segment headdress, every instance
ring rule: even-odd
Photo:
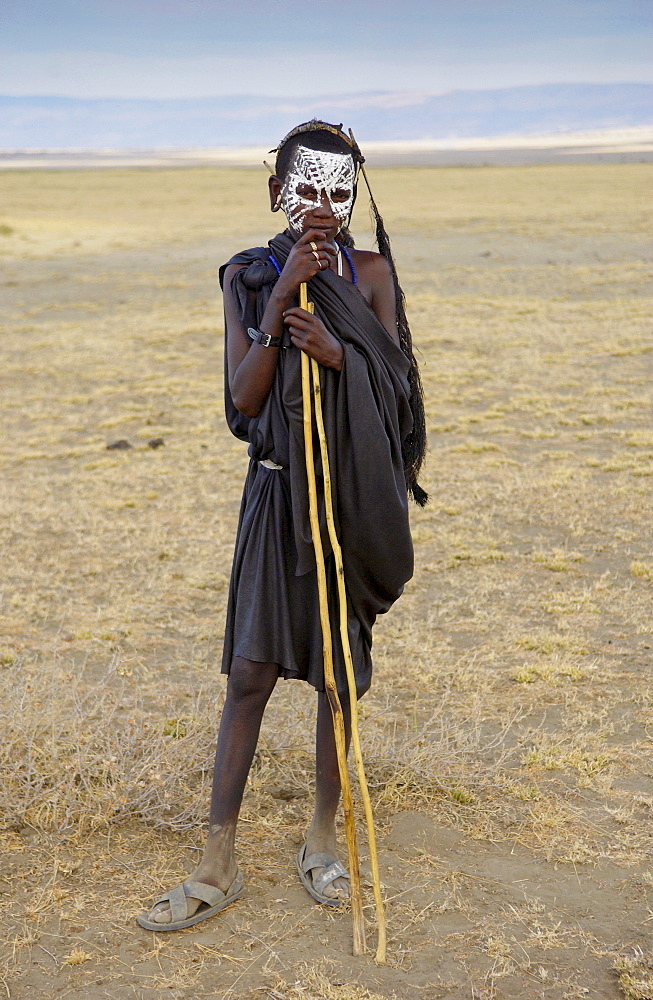
[[[359,162],[364,162],[360,149],[354,139],[352,134],[348,135],[344,132],[343,125],[333,125],[318,119],[313,119],[308,122],[299,125],[286,134],[277,146],[269,151],[271,153],[277,153],[287,144],[289,140],[304,133],[311,132],[327,132],[336,136],[349,146],[355,159]]]

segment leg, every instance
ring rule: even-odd
[[[338,859],[336,838],[335,819],[341,792],[341,788],[331,710],[326,693],[319,693],[316,734],[316,793],[314,814],[307,835],[306,856],[315,853],[325,853]],[[349,896],[349,885],[346,879],[340,878],[335,880],[323,890],[324,894],[336,898],[343,898]],[[341,696],[341,701],[344,719],[347,750],[349,749],[351,733],[351,712],[347,696]],[[314,877],[319,874],[323,869],[317,868],[310,873]]]
[[[209,833],[203,857],[190,879],[214,885],[225,892],[236,876],[237,868],[234,856],[235,829],[247,778],[257,743],[264,710],[278,677],[277,665],[258,663],[236,657],[232,664],[217,742],[209,823]],[[170,909],[168,903],[159,903],[149,914],[150,919],[160,923],[170,922]],[[189,917],[201,903],[189,898],[187,905]]]

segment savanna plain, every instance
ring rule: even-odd
[[[310,816],[314,694],[298,682],[280,682],[268,709],[244,804],[237,850],[247,895],[219,916],[179,934],[155,936],[137,927],[133,918],[192,869],[203,840],[215,733],[225,687],[219,664],[229,570],[247,451],[225,428],[222,413],[223,331],[216,268],[235,251],[267,241],[280,217],[269,215],[264,169],[5,171],[0,177],[1,344],[0,669],[0,994],[16,1000],[377,1000],[388,997],[434,1000],[653,998],[652,542],[653,188],[650,164],[376,169],[371,179],[396,250],[426,392],[430,448],[424,479],[433,502],[412,512],[417,570],[403,598],[376,626],[374,687],[362,703],[362,742],[375,809],[389,936],[387,965],[351,955],[350,915],[316,906],[297,881],[293,860]],[[372,246],[363,196],[353,223],[360,247]],[[370,945],[375,937],[369,880],[365,886]]]

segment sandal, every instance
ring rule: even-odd
[[[304,842],[296,857],[296,864],[300,880],[313,899],[323,904],[334,907],[341,907],[347,900],[324,895],[322,890],[336,879],[340,877],[350,879],[349,874],[340,861],[336,860],[325,853],[314,853],[305,858],[306,844]],[[325,870],[313,879],[310,874],[311,870],[319,867]]]
[[[184,929],[204,920],[225,908],[242,894],[244,887],[243,877],[239,872],[227,892],[206,883],[190,880],[184,882],[156,900],[153,907],[162,902],[169,902],[171,914],[171,922],[163,923],[150,920],[147,913],[140,914],[136,919],[139,925],[145,929],[155,931],[170,931]],[[192,916],[188,917],[187,898],[199,899],[203,903]]]

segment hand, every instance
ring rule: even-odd
[[[331,244],[326,241],[324,232],[314,229],[310,229],[297,240],[289,254],[276,287],[277,293],[289,301],[297,294],[301,282],[307,282],[320,271],[329,268],[331,258],[337,256],[337,249]],[[315,250],[311,243],[315,244]]]
[[[344,354],[342,344],[326,328],[318,317],[298,307],[294,307],[283,311],[284,321],[289,329],[293,345],[302,350],[322,365],[341,371]]]

